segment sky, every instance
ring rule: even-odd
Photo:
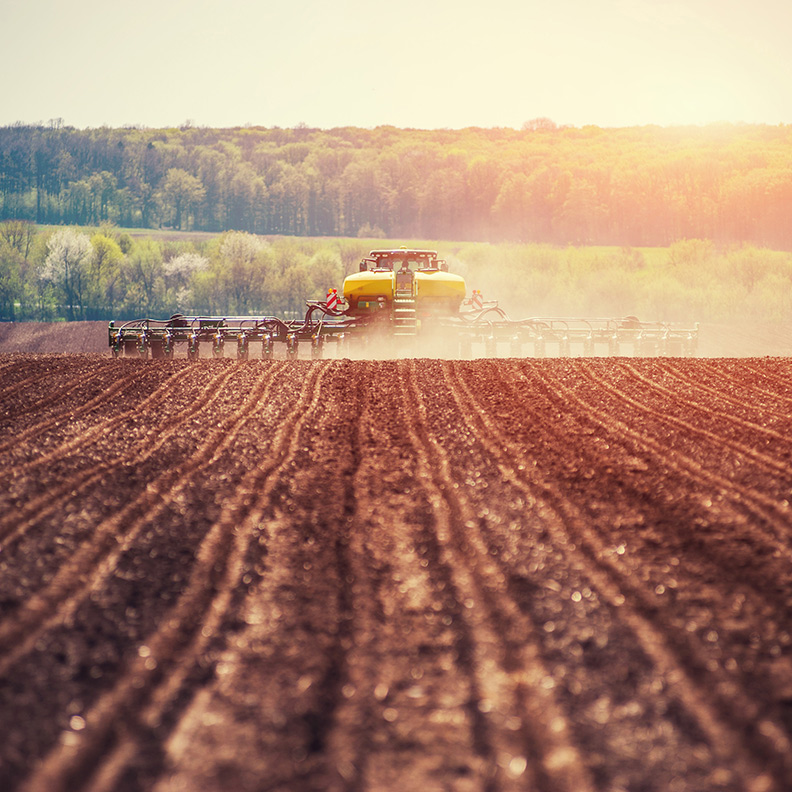
[[[61,121],[77,128],[133,125],[153,128],[191,125],[213,127],[255,126],[374,127],[381,125],[419,128],[520,127],[529,120],[546,117],[563,126],[707,125],[714,122],[792,124],[792,3],[787,0],[481,0],[475,3],[447,0],[147,0],[117,3],[100,0],[0,0],[0,27],[5,33],[0,53],[0,125]]]

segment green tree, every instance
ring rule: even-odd
[[[343,279],[343,266],[338,255],[328,249],[321,249],[313,255],[308,264],[308,269],[313,285],[311,292],[304,294],[305,298],[320,299],[325,298],[328,288],[336,288],[340,290]]]
[[[89,278],[87,292],[87,318],[91,319],[108,318],[112,316],[121,297],[121,264],[124,259],[124,255],[117,241],[103,233],[96,233],[91,238],[93,253],[89,261],[88,272]]]
[[[172,225],[181,230],[186,222],[190,226],[191,213],[195,212],[204,199],[206,192],[200,180],[183,169],[179,168],[170,168],[167,174],[162,191],[162,200],[166,211],[170,210]]]
[[[106,221],[109,217],[111,204],[114,200],[117,192],[117,178],[113,173],[105,170],[91,174],[89,180],[89,187],[92,199],[91,223]]]
[[[164,294],[165,287],[164,280],[162,250],[157,242],[148,239],[136,243],[123,263],[124,297],[124,308],[135,316],[154,317],[164,309],[161,298]]]
[[[308,267],[303,262],[286,270],[276,282],[274,291],[277,301],[277,306],[286,316],[299,317],[304,313],[306,297],[310,294],[313,285]]]
[[[516,173],[505,178],[493,207],[493,217],[496,223],[501,238],[508,239],[524,240],[530,238],[530,191],[528,177],[521,173]]]
[[[23,284],[22,275],[24,259],[17,249],[9,244],[4,238],[0,237],[0,319],[14,321],[16,317],[16,302],[21,301]]]
[[[595,186],[588,181],[581,179],[576,179],[571,185],[558,217],[557,229],[561,235],[561,241],[577,244],[590,244],[599,240],[599,232],[606,218],[606,211],[599,199]]]
[[[0,238],[4,241],[12,248],[18,252],[26,262],[28,259],[36,233],[36,227],[33,223],[22,220],[6,220],[0,224]]]
[[[17,316],[17,302],[22,306],[25,296],[25,287],[30,269],[30,260],[36,236],[36,228],[33,223],[22,220],[8,220],[0,223],[0,318],[14,320]]]

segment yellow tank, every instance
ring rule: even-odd
[[[416,308],[419,313],[427,311],[433,312],[456,313],[466,294],[466,287],[465,280],[460,276],[440,270],[430,270],[415,272],[415,286]]]
[[[413,300],[417,314],[438,313],[456,313],[466,295],[466,284],[461,276],[449,273],[444,261],[438,260],[435,251],[400,248],[391,250],[374,250],[361,263],[361,271],[346,277],[343,287],[343,296],[352,311],[363,313],[392,307],[393,301],[397,294],[400,300]]]
[[[364,310],[375,307],[382,302],[389,304],[393,299],[395,288],[395,273],[391,271],[365,271],[350,275],[344,280],[343,291],[344,299],[353,310]]]

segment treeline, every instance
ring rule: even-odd
[[[357,271],[358,263],[372,247],[395,247],[401,244],[437,249],[452,271],[465,276],[469,290],[482,289],[486,299],[497,299],[513,318],[536,316],[624,316],[633,314],[647,320],[690,322],[792,322],[792,254],[743,245],[720,245],[704,240],[681,240],[666,248],[598,247],[563,247],[540,244],[453,242],[343,238],[265,237],[235,230],[211,236],[185,233],[133,235],[108,224],[93,228],[36,226],[26,221],[0,221],[0,321],[165,318],[175,313],[206,315],[276,315],[287,319],[303,315],[306,299],[322,299],[330,287],[340,288],[345,275]]]
[[[103,221],[130,228],[170,228],[219,232],[232,229],[267,235],[415,238],[603,245],[666,246],[682,238],[708,238],[720,243],[742,242],[792,250],[792,126],[727,125],[677,128],[560,128],[541,118],[518,130],[473,128],[461,130],[271,128],[73,129],[54,122],[46,126],[14,125],[0,128],[0,219],[21,219],[43,224],[100,225]]]
[[[61,227],[40,229],[25,221],[0,221],[0,321],[33,321],[162,318],[177,312],[204,315],[276,315],[284,317],[303,316],[306,300],[324,297],[329,286],[339,287],[346,271],[352,271],[369,248],[356,240],[338,240],[332,247],[286,237],[272,241],[244,232],[228,232],[203,240],[183,239],[159,239],[149,236],[135,238],[107,224],[97,228]]]

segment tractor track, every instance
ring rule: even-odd
[[[55,485],[48,482],[46,475],[36,477],[37,487],[42,494],[24,493],[24,498],[17,494],[17,501],[24,501],[24,505],[9,512],[5,519],[0,518],[0,548],[7,552],[9,544],[27,531],[29,527],[76,498],[84,498],[92,485],[106,486],[106,481],[115,471],[140,465],[153,458],[169,440],[184,430],[193,418],[206,410],[210,411],[222,394],[216,387],[232,377],[233,369],[226,369],[210,379],[196,399],[178,412],[175,420],[165,416],[164,425],[158,427],[157,441],[141,445],[140,450],[124,449],[121,440],[117,445],[120,451],[116,458],[106,463],[85,464],[84,468],[67,477],[55,476]],[[86,457],[88,448],[100,440],[106,442],[109,432],[123,431],[124,423],[138,415],[141,407],[156,407],[173,387],[175,380],[189,373],[189,369],[183,369],[143,401],[141,405],[111,418],[85,431],[47,453],[27,463],[14,465],[6,479],[19,477],[41,467],[50,467],[56,460],[71,456]],[[125,485],[130,483],[125,476]]]
[[[228,504],[213,527],[207,538],[208,550],[199,549],[199,560],[203,564],[192,574],[200,583],[192,583],[176,607],[181,632],[192,631],[195,637],[180,655],[172,673],[150,691],[147,705],[138,717],[141,725],[136,732],[127,729],[121,733],[113,750],[103,757],[97,768],[92,770],[98,777],[89,789],[116,790],[129,761],[146,744],[150,729],[158,727],[176,703],[191,672],[204,656],[228,616],[244,574],[246,554],[255,532],[250,529],[258,523],[272,494],[277,478],[295,461],[302,439],[299,435],[303,425],[312,417],[318,405],[321,380],[328,372],[315,369],[304,382],[299,396],[274,436],[270,454],[275,459],[248,472],[241,480],[236,500]],[[191,616],[191,598],[200,600],[203,595],[200,577],[218,574],[218,560],[224,565],[224,575],[201,619]],[[146,640],[151,647],[157,646],[157,652],[148,657],[162,656],[172,663],[173,643],[159,633]],[[113,691],[109,703],[99,701],[98,707],[104,707],[109,721],[113,719],[119,705],[114,699]],[[180,642],[184,638],[175,631],[171,632]],[[57,769],[56,777],[61,778],[63,773]],[[50,789],[48,780],[42,788]]]
[[[717,399],[737,406],[748,407],[762,417],[768,414],[783,420],[789,420],[789,410],[792,405],[792,398],[761,387],[747,378],[746,372],[753,372],[758,380],[761,376],[761,372],[745,367],[741,378],[720,366],[708,365],[704,360],[698,377],[694,378],[686,374],[677,366],[667,363],[660,363],[661,369],[694,389],[702,390]],[[713,388],[704,383],[719,386]],[[763,403],[759,400],[764,400],[769,403]]]
[[[76,374],[72,374],[60,387],[52,388],[51,375],[50,371],[38,374],[33,374],[0,390],[0,399],[6,407],[0,419],[5,423],[27,413],[37,412],[51,404],[56,403],[66,396],[94,380],[99,380],[108,376],[107,369],[99,370],[84,361],[82,365],[75,365]],[[41,386],[44,395],[39,397],[34,394],[37,389],[35,386]],[[34,393],[19,393],[27,389],[34,391]],[[82,371],[86,372],[87,378],[79,376]],[[18,398],[12,401],[11,397],[18,394]],[[7,375],[3,378],[5,383],[7,379]]]
[[[272,366],[237,411],[216,427],[190,457],[183,459],[176,475],[171,469],[150,482],[142,494],[133,499],[120,511],[95,526],[91,542],[76,550],[51,579],[40,586],[9,619],[0,622],[0,652],[6,647],[6,655],[0,654],[0,674],[6,672],[9,666],[33,647],[40,634],[49,625],[71,620],[76,609],[85,597],[104,580],[116,572],[119,558],[131,547],[142,530],[156,520],[158,515],[178,498],[187,480],[184,475],[196,475],[218,458],[221,453],[232,445],[238,433],[243,430],[248,416],[270,389],[279,368]],[[180,430],[178,424],[173,431]]]
[[[386,792],[390,790],[645,792],[784,792],[792,786],[792,462],[786,449],[792,393],[785,359],[720,360],[230,361],[110,360],[102,356],[0,355],[0,534],[0,787],[11,792],[181,792]]]
[[[719,546],[725,535],[717,532],[713,534],[714,542],[690,542],[687,537],[680,544],[689,558],[692,550],[719,559],[721,568],[730,570],[736,581],[753,583],[754,612],[767,622],[770,630],[780,631],[784,637],[785,615],[792,601],[792,584],[786,567],[768,586],[768,554],[760,553],[763,542],[770,545],[773,558],[785,557],[789,554],[778,544],[784,539],[774,537],[767,543],[768,534],[759,524],[747,522],[741,526],[743,534],[752,538],[756,556],[749,561],[738,556],[741,546],[733,544],[724,548]],[[706,662],[706,675],[700,663],[691,664],[691,669],[697,666],[702,678],[714,672],[712,682],[726,693],[723,699],[738,703],[733,714],[751,740],[757,742],[757,749],[768,759],[775,756],[774,763],[779,766],[776,777],[785,780],[792,777],[789,755],[788,716],[786,705],[768,708],[764,713],[760,713],[751,697],[757,686],[768,683],[759,677],[752,661],[740,656],[741,649],[739,637],[732,649],[738,660],[728,660],[737,669],[750,668],[751,673],[740,675],[747,694],[739,695],[734,687],[735,679],[721,672],[718,664],[712,658]],[[719,477],[713,479],[698,465],[684,464],[677,469],[690,475],[694,484],[700,483],[700,476],[704,473],[704,482],[714,480],[722,490],[726,501],[731,501],[735,510],[742,511],[745,506],[761,523],[768,515],[754,504],[757,499],[766,504],[770,500],[743,486],[731,485],[727,479]],[[603,427],[612,422],[615,436],[621,431],[626,436],[641,437],[611,417],[608,411],[600,414]],[[691,628],[683,622],[677,624],[676,631],[680,636]],[[588,406],[592,418],[597,420],[597,408],[589,401]],[[706,629],[697,629],[701,636],[701,648],[709,634]],[[730,588],[726,585],[719,596],[728,597]],[[684,571],[681,567],[674,572],[680,580]],[[708,559],[700,555],[698,564],[703,565]],[[736,564],[728,556],[730,552],[737,556]],[[559,382],[553,382],[551,389],[559,390]],[[719,460],[719,453],[712,453],[711,460]],[[689,585],[681,587],[689,592],[696,590]],[[774,604],[774,609],[762,608],[769,602]],[[780,510],[783,514],[787,507],[781,502]],[[690,582],[694,587],[698,580],[694,576]],[[715,506],[708,497],[705,502],[709,506]],[[777,521],[780,532],[784,522]],[[664,463],[673,466],[669,459]]]
[[[497,460],[502,474],[530,496],[547,503],[554,511],[558,518],[547,522],[556,543],[571,557],[579,556],[579,564],[592,587],[632,630],[644,653],[652,659],[655,667],[668,682],[669,691],[699,724],[701,731],[709,736],[714,753],[723,761],[726,757],[734,759],[742,752],[741,788],[748,788],[749,781],[760,775],[758,767],[741,748],[744,732],[750,730],[751,722],[743,713],[755,712],[749,697],[736,694],[732,680],[711,671],[697,647],[688,645],[678,639],[685,629],[664,618],[665,613],[657,608],[654,583],[644,588],[639,578],[620,569],[613,560],[619,557],[597,532],[588,527],[583,511],[586,495],[579,504],[575,494],[564,494],[536,467],[524,465],[520,446],[515,444],[512,432],[504,431],[489,416],[488,407],[477,400],[475,393],[454,371],[451,375],[458,383],[455,393],[463,396],[469,406],[462,414],[474,413],[480,422],[479,433],[492,459]],[[762,747],[769,755],[778,754],[785,760],[788,743],[782,739],[780,743]],[[545,426],[549,447],[557,446],[564,439]],[[719,697],[716,691],[729,689],[729,696]]]
[[[722,758],[739,749],[739,739],[722,725],[711,704],[688,675],[685,666],[676,655],[668,639],[674,633],[669,629],[657,630],[652,607],[648,607],[642,594],[608,560],[608,548],[596,533],[588,529],[586,520],[572,498],[564,493],[536,467],[525,464],[520,447],[510,440],[511,433],[502,431],[488,415],[488,409],[478,402],[471,389],[457,374],[454,378],[457,384],[453,391],[464,416],[475,416],[478,422],[469,424],[480,438],[492,460],[496,462],[503,478],[524,494],[527,500],[533,500],[545,507],[543,524],[552,544],[558,549],[557,557],[566,559],[556,573],[558,579],[568,578],[581,570],[594,592],[621,623],[627,625],[642,652],[651,658],[656,671],[669,681],[669,691],[699,724],[699,728],[710,737],[716,753]],[[743,777],[749,777],[753,771],[749,764],[743,771]],[[550,446],[556,445],[558,437],[550,437]],[[571,563],[572,570],[562,568]]]
[[[105,409],[111,414],[116,410],[111,397],[121,394],[126,398],[134,399],[134,393],[128,392],[131,385],[152,377],[151,372],[141,368],[122,377],[102,390],[95,396],[75,407],[68,405],[59,407],[54,413],[26,428],[10,427],[6,430],[14,436],[5,443],[0,443],[0,454],[9,450],[37,448],[30,441],[51,429],[55,430],[54,435],[49,442],[57,442],[57,433],[65,429],[78,418],[89,414],[98,409]],[[167,383],[158,382],[162,394],[167,394]]]
[[[349,668],[355,634],[372,606],[368,597],[361,601],[354,592],[366,582],[354,563],[349,531],[355,508],[353,484],[360,458],[356,454],[357,423],[350,421],[338,432],[337,420],[358,406],[347,394],[339,393],[340,365],[323,372],[327,384],[322,394],[339,394],[331,403],[317,401],[292,440],[293,454],[277,472],[269,500],[258,519],[264,529],[258,542],[262,550],[249,560],[256,578],[241,601],[244,627],[235,648],[226,650],[225,657],[234,659],[234,668],[209,688],[205,701],[196,701],[174,729],[174,752],[189,750],[189,761],[181,763],[180,783],[194,790],[218,788],[217,761],[203,750],[202,735],[195,739],[191,733],[207,714],[225,710],[229,697],[239,701],[252,683],[257,690],[256,711],[276,712],[284,703],[299,714],[287,723],[264,722],[253,713],[249,720],[229,724],[242,755],[257,757],[246,765],[236,757],[227,760],[240,766],[238,784],[261,768],[242,788],[291,790],[295,783],[318,789],[354,789],[359,761],[356,745],[367,743],[367,733],[357,722],[338,748],[333,739],[345,697],[341,690],[351,686]],[[304,651],[285,662],[294,640],[309,642]],[[302,590],[311,579],[318,596],[307,601]],[[259,659],[251,647],[267,646],[266,656]],[[304,494],[298,502],[291,501],[295,488]],[[339,455],[339,447],[353,452]]]
[[[665,428],[665,422],[674,423],[675,419],[663,410],[642,404],[639,400],[616,387],[591,371],[585,371],[582,377],[591,381],[596,390],[610,393],[616,400],[639,410],[651,419],[650,426],[655,428],[634,430],[593,401],[567,388],[560,380],[552,380],[549,385],[567,393],[570,399],[576,401],[592,416],[599,415],[598,423],[604,427],[610,427],[615,435],[633,439],[639,448],[651,453],[667,467],[680,471],[697,483],[701,490],[729,500],[735,509],[743,511],[752,523],[748,529],[757,537],[761,537],[776,553],[792,559],[792,549],[786,540],[792,511],[789,500],[765,495],[759,488],[734,481],[722,472],[712,469],[709,463],[713,460],[720,461],[720,456],[710,453],[707,460],[702,460],[702,455],[696,447],[689,454],[678,449],[685,444],[685,438],[669,435]],[[689,422],[681,422],[683,427],[715,441],[720,448],[731,447],[727,440],[713,434],[700,432]],[[776,484],[777,480],[769,476],[766,480],[769,484]],[[784,486],[786,482],[777,482]]]
[[[665,445],[646,428],[637,431],[617,417],[622,406],[637,404],[629,396],[616,390],[620,405],[606,410],[599,401],[587,400],[555,378],[549,378],[543,385],[551,399],[577,402],[582,408],[580,414],[586,424],[594,426],[614,443],[625,444],[636,456],[638,474],[642,473],[646,464],[652,469],[663,470],[663,480],[672,475],[681,479],[675,490],[685,495],[685,505],[674,507],[672,502],[660,507],[671,515],[683,510],[696,528],[695,537],[685,536],[676,543],[684,553],[695,547],[719,559],[722,569],[729,569],[732,574],[748,575],[759,587],[767,578],[767,559],[789,558],[788,533],[789,518],[787,499],[777,500],[766,496],[755,486],[745,486],[709,469],[713,465],[703,464],[677,450],[676,440],[666,435]],[[724,525],[740,524],[739,543],[720,547]],[[778,589],[766,586],[766,597],[778,600],[780,605],[789,606],[789,594],[784,585]],[[648,497],[649,488],[640,475],[631,477],[642,485],[636,495],[639,499]],[[664,423],[664,412],[649,410],[660,428]],[[664,535],[663,542],[672,541],[677,533],[676,529]],[[596,379],[599,394],[606,392],[608,385]],[[721,460],[718,452],[709,455],[710,462],[716,464]],[[764,475],[763,482],[775,485],[776,477]],[[599,499],[592,497],[590,502],[600,508]],[[784,571],[779,580],[788,581],[788,575]],[[581,384],[592,375],[585,372]],[[751,546],[751,558],[747,558],[747,546]],[[608,467],[609,479],[614,476]],[[622,482],[616,477],[614,485]]]
[[[692,407],[708,400],[712,402],[712,414],[729,422],[767,432],[770,437],[774,436],[772,427],[757,422],[771,417],[781,422],[788,422],[790,417],[787,409],[779,409],[760,402],[762,396],[773,396],[769,392],[754,388],[744,388],[740,395],[726,392],[723,385],[727,380],[714,372],[708,374],[708,379],[721,384],[720,389],[704,383],[701,377],[695,378],[683,372],[679,367],[667,362],[660,362],[654,369],[665,378],[670,378],[672,382],[664,384],[660,383],[626,363],[625,369],[660,390],[671,390],[670,394],[689,402]],[[684,386],[688,394],[685,398],[675,393],[667,385]],[[735,408],[740,411],[741,416],[733,415]]]
[[[789,380],[789,360],[785,358],[768,361],[761,361],[758,366],[755,361],[749,362],[740,360],[736,362],[736,366],[750,373],[751,377],[748,381],[749,387],[754,379],[764,379],[778,388],[777,398],[788,402],[792,402],[792,391]],[[777,373],[775,369],[782,369],[783,373]]]
[[[409,379],[403,369],[406,418],[414,444],[422,486],[426,487],[435,515],[435,532],[438,544],[452,573],[458,599],[465,592],[469,598],[466,608],[471,611],[469,630],[473,658],[478,669],[484,665],[482,645],[497,646],[499,671],[490,670],[487,676],[479,678],[480,699],[474,702],[479,711],[484,697],[497,709],[507,713],[506,727],[497,728],[491,719],[485,719],[483,748],[490,763],[490,786],[494,789],[525,788],[526,783],[539,790],[586,790],[592,787],[575,745],[569,740],[567,723],[546,680],[551,678],[543,664],[536,643],[536,627],[527,620],[508,596],[486,542],[477,529],[476,511],[455,482],[443,445],[426,429],[427,407],[419,392],[414,364],[409,369]],[[522,776],[528,770],[528,780]]]
[[[625,370],[630,376],[630,381],[638,380],[649,390],[665,400],[668,406],[661,406],[664,415],[663,420],[666,425],[673,425],[689,436],[696,436],[709,442],[719,444],[736,452],[744,458],[773,472],[784,474],[789,472],[788,460],[790,455],[788,443],[790,424],[790,415],[767,410],[762,414],[774,416],[786,424],[786,431],[768,427],[751,420],[728,413],[702,402],[695,393],[684,396],[648,377],[629,364],[623,364]],[[727,436],[722,430],[733,427],[741,436],[749,432],[752,438],[762,437],[763,451],[759,451],[740,441]],[[692,413],[702,422],[715,425],[717,431],[709,430],[694,422],[676,417],[679,413],[688,414]],[[732,406],[744,411],[751,408],[748,402],[733,399],[728,399]],[[685,383],[685,379],[670,371],[671,376],[678,382]],[[711,388],[703,391],[709,392],[710,398],[715,394]],[[662,372],[668,371],[668,367],[661,367]],[[644,406],[648,411],[658,409]],[[767,452],[775,450],[775,455]]]
[[[29,429],[31,437],[41,434],[54,427],[59,430],[64,423],[71,424],[80,430],[67,439],[59,437],[46,440],[46,444],[51,447],[46,453],[37,455],[28,461],[15,463],[13,472],[14,476],[29,472],[38,467],[46,467],[61,458],[80,456],[85,453],[92,443],[109,433],[123,428],[124,423],[139,415],[141,411],[158,405],[171,399],[176,381],[193,373],[187,367],[176,371],[164,382],[159,383],[157,388],[148,395],[132,399],[133,406],[122,412],[118,412],[119,405],[114,405],[111,413],[106,417],[94,416],[97,420],[84,427],[84,421],[78,421],[84,412],[88,412],[93,405],[104,400],[108,392],[108,388],[96,388],[101,395],[91,399],[87,404],[82,404],[79,411],[69,405],[61,406],[57,414]],[[122,380],[121,389],[127,384],[127,380]],[[230,376],[231,372],[226,371],[225,376]],[[0,447],[0,453],[7,449]],[[11,478],[10,472],[4,477]]]
[[[139,711],[135,720],[142,721],[139,730],[145,732],[146,723],[157,722],[162,710],[180,690],[185,674],[203,652],[215,630],[219,627],[241,577],[245,552],[252,535],[250,531],[272,490],[271,482],[296,454],[299,425],[308,420],[319,401],[320,374],[315,367],[274,437],[267,462],[249,471],[240,482],[236,495],[224,508],[197,549],[196,561],[185,589],[172,609],[164,615],[161,625],[154,634],[145,637],[145,651],[139,652],[117,684],[100,698],[86,714],[87,728],[79,733],[79,740],[62,742],[46,758],[37,772],[22,788],[52,792],[77,789],[94,775],[112,777],[116,772],[107,772],[102,761],[106,756],[112,765],[118,754],[130,755],[129,743],[138,739],[132,723],[116,730],[112,727],[119,715],[133,706]],[[238,416],[240,422],[248,416]]]

